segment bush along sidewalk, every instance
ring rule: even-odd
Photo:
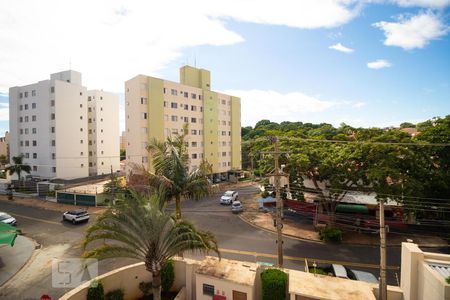
[[[288,278],[287,274],[277,269],[267,269],[261,273],[262,291],[262,300],[285,300],[286,298],[287,284]]]
[[[340,243],[342,240],[343,235],[342,230],[338,229],[339,228],[329,227],[328,226],[320,230],[319,235],[320,239],[326,242]]]

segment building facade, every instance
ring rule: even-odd
[[[10,88],[9,95],[10,119],[9,117],[11,139],[10,144],[10,158],[23,154],[25,163],[31,166],[31,176],[49,179],[55,178],[66,179],[85,177],[90,175],[89,163],[92,161],[89,156],[88,117],[88,92],[86,87],[82,86],[81,73],[70,70],[50,75],[50,80],[44,80],[34,84]],[[108,142],[111,146],[116,145],[117,151],[115,152],[117,163],[111,158],[108,164],[113,164],[114,169],[119,170],[118,98],[112,95],[108,95],[109,102],[107,106],[118,107],[110,110],[118,112],[114,115],[109,115],[106,122],[110,122],[110,126],[116,128],[115,135],[108,135],[108,139],[117,140],[114,142]]]
[[[173,135],[182,134],[184,126],[188,123],[188,130],[186,140],[191,170],[199,167],[203,160],[212,165],[212,171],[215,178],[225,177],[228,171],[241,169],[241,125],[240,98],[217,92],[211,90],[210,71],[185,66],[180,69],[180,83],[170,81],[143,75],[139,75],[125,82],[126,134],[126,145],[127,161],[150,168],[150,161],[147,149],[148,141],[155,139],[162,141],[169,136]]]

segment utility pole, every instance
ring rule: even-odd
[[[380,272],[379,295],[379,300],[387,300],[387,294],[386,271],[386,239],[384,211],[384,199],[380,199],[379,205],[380,233]]]
[[[277,243],[278,263],[278,267],[281,268],[283,267],[283,247],[282,230],[283,226],[282,221],[282,215],[283,205],[280,193],[280,177],[285,176],[280,169],[279,160],[280,155],[284,153],[279,150],[278,138],[274,137],[270,137],[270,141],[274,143],[274,151],[264,152],[265,153],[274,155],[274,160],[275,168],[273,173],[269,174],[269,176],[274,176],[275,182],[276,203],[276,207],[275,224],[277,231]]]
[[[112,204],[115,205],[115,179],[114,177],[112,165],[111,166],[111,188],[112,200]]]

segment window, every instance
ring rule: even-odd
[[[189,120],[189,118],[187,117],[182,117],[183,120],[186,124]]]
[[[101,140],[101,144],[103,144],[103,140]]]
[[[231,131],[228,131],[228,135],[231,136]]]
[[[191,123],[196,123],[197,121],[197,119],[195,118],[191,118]]]
[[[20,145],[22,148],[23,145],[23,141],[20,141]]]
[[[171,89],[171,95],[175,95],[176,97],[177,93],[177,90],[173,89]]]
[[[101,151],[102,156],[104,153],[104,151]]]
[[[103,118],[101,118],[100,121],[103,122]]]
[[[91,151],[89,151],[89,156],[93,156],[93,152]]]
[[[33,159],[37,159],[37,153],[33,153]]]
[[[37,119],[36,115],[33,115],[32,117],[32,121],[36,121]]]
[[[55,173],[56,173],[56,167],[52,167],[52,172]]]
[[[222,141],[222,146],[226,146],[226,142],[224,141]]]
[[[35,109],[36,107],[36,103],[32,103],[32,109]]]
[[[191,97],[192,99],[196,99],[196,94],[192,93],[191,92]]]
[[[83,116],[80,116],[80,120],[84,119],[83,118]]]
[[[222,152],[222,157],[225,157],[226,156],[226,152]]]
[[[224,105],[226,104],[226,100],[221,100],[221,104]]]
[[[80,108],[84,107],[82,106],[84,105],[80,104]]]
[[[29,121],[29,117],[27,116],[25,116],[24,121],[27,122]]]
[[[192,136],[193,135],[197,135],[197,130],[193,129],[191,131]]]
[[[197,107],[193,105],[191,107],[191,111],[197,111]]]
[[[195,153],[192,154],[192,159],[197,159],[197,154]]]
[[[103,109],[104,108],[100,107],[100,111],[103,111]]]
[[[163,107],[167,107],[167,101],[164,101],[163,103]]]
[[[35,171],[37,171],[37,166],[33,166],[33,171],[37,172]]]
[[[52,140],[51,142],[51,146],[55,146],[56,144],[55,140]]]
[[[192,142],[191,145],[193,147],[197,147],[197,142]]]
[[[189,105],[185,104],[184,106],[184,110],[189,110]]]
[[[90,117],[88,120],[88,123],[92,123],[92,119]]]
[[[50,104],[52,107],[55,106],[55,100],[51,100]]]
[[[25,153],[25,158],[29,158],[29,156],[30,158],[29,153]]]
[[[80,140],[80,144],[83,144],[83,140]]]
[[[186,98],[190,97],[189,96],[188,92],[184,92],[184,97]]]
[[[32,146],[37,146],[37,141],[35,140],[32,141]]]
[[[23,105],[20,105],[19,108],[20,111],[24,110],[23,109]]]
[[[51,133],[55,133],[55,127],[51,127]]]
[[[83,128],[80,128],[80,132],[83,132]]]
[[[175,108],[175,110],[178,106],[176,102],[171,102],[171,108]]]
[[[83,95],[81,91],[80,94],[81,97]]]
[[[20,129],[20,134],[23,134],[23,129]]]
[[[21,93],[23,92],[19,93],[19,98],[22,99],[23,97],[23,93]]]
[[[222,131],[221,134],[223,136],[225,136],[226,135],[226,131]]]
[[[89,140],[88,144],[91,145],[92,145],[92,140]]]
[[[200,112],[203,112],[203,108],[204,107],[200,106]]]
[[[23,121],[23,117],[20,117],[19,120],[20,123],[24,122]]]
[[[141,133],[147,133],[147,127],[141,127]]]
[[[214,286],[206,284],[203,284],[203,294],[205,295],[214,296],[215,292],[215,290]]]
[[[28,92],[25,92],[24,95],[25,98],[29,97],[28,96]]]
[[[164,120],[167,121],[169,120],[169,116],[168,115],[164,115]]]
[[[90,106],[88,109],[88,112],[92,112],[92,108]]]
[[[56,154],[54,153],[52,153],[52,158],[53,160],[56,159]]]
[[[147,119],[147,113],[142,113],[142,119]]]
[[[163,88],[163,92],[165,95],[166,92],[166,88]]]
[[[55,113],[52,113],[51,116],[51,120],[55,120]]]
[[[81,164],[80,167],[83,168],[84,166],[84,164]]]
[[[141,97],[141,104],[147,104],[147,98],[145,98]]]
[[[83,156],[84,154],[84,152],[80,152],[80,156]]]
[[[25,146],[29,146],[29,141],[27,141],[29,140],[25,141]]]
[[[24,131],[25,134],[28,134],[29,133],[29,129],[27,128],[25,128]]]
[[[171,121],[175,121],[174,122],[178,121],[178,117],[173,115],[171,117]]]
[[[91,162],[89,162],[89,167],[92,167],[93,165],[93,163]]]
[[[55,87],[51,87],[50,90],[51,93],[54,93],[55,91]]]
[[[202,99],[200,94],[198,97],[199,101],[200,100]]]

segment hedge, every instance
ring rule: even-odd
[[[262,291],[262,300],[286,300],[286,294],[288,277],[287,274],[277,269],[267,269],[261,273]]]
[[[338,243],[342,241],[342,238],[343,234],[341,230],[336,228],[330,227],[326,227],[322,229],[321,229],[319,233],[319,235],[320,239],[325,241],[327,242],[331,242]]]
[[[101,281],[95,280],[93,280],[90,285],[88,289],[87,296],[87,300],[104,300],[104,289],[102,284]]]

